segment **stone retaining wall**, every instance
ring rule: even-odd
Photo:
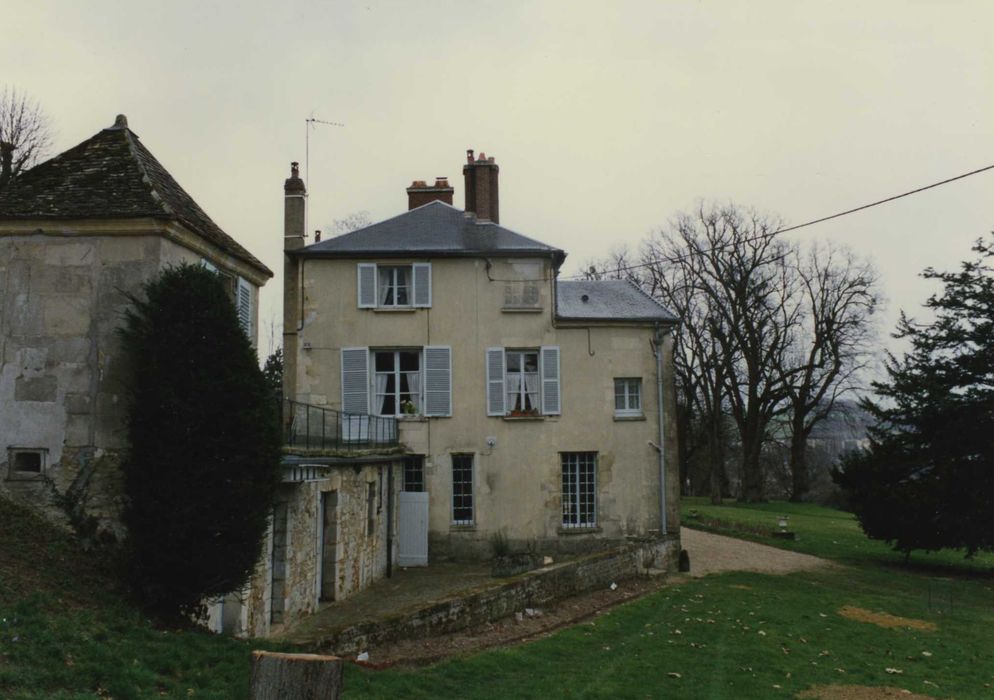
[[[386,618],[355,624],[331,630],[317,642],[321,650],[338,654],[356,653],[374,645],[401,639],[421,638],[457,631],[508,616],[527,607],[537,607],[592,590],[609,587],[612,582],[621,581],[646,572],[649,568],[675,571],[680,545],[676,537],[670,539],[633,542],[617,548],[546,567],[514,577],[504,582],[461,593],[446,599],[429,603],[418,609]]]

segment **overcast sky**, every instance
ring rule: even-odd
[[[270,351],[268,323],[281,315],[282,184],[292,160],[305,161],[305,117],[344,123],[345,127],[317,126],[310,135],[310,230],[362,209],[378,221],[406,210],[405,188],[415,179],[450,176],[457,206],[463,205],[461,168],[467,147],[493,155],[500,166],[501,224],[567,251],[566,275],[619,244],[633,243],[701,199],[734,202],[776,212],[795,225],[994,163],[994,2],[974,2],[623,2],[269,2],[34,2],[11,2],[0,47],[0,81],[29,93],[45,107],[57,130],[56,152],[69,149],[125,113],[134,132],[215,221],[278,274],[263,290],[260,351]],[[888,331],[900,307],[915,313],[931,288],[916,277],[927,264],[949,269],[968,256],[971,242],[992,230],[994,171],[794,234],[843,242],[878,264],[889,301]]]

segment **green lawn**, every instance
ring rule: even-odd
[[[913,557],[911,569],[901,566],[902,557],[866,540],[851,517],[833,510],[789,504],[711,506],[692,499],[682,508],[723,531],[749,531],[752,539],[768,541],[757,531],[776,528],[775,516],[786,513],[800,538],[786,547],[839,560],[839,567],[781,577],[739,573],[686,581],[534,643],[452,660],[428,668],[375,671],[347,666],[345,698],[788,698],[816,684],[890,685],[941,698],[994,698],[994,579],[989,577],[991,556],[965,563],[955,552]],[[159,631],[129,607],[102,570],[63,539],[0,504],[0,698],[245,698],[247,691],[249,650],[266,644],[227,639],[196,631]],[[885,628],[839,615],[844,605],[934,624],[935,629]]]

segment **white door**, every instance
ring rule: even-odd
[[[398,494],[398,566],[428,566],[428,492],[409,492],[403,491]]]

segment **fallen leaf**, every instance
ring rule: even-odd
[[[891,667],[887,667],[886,669],[885,667],[885,672],[889,674],[903,674],[903,670]]]
[[[682,677],[680,673],[676,672],[669,672],[666,674],[670,677],[678,679]]]

